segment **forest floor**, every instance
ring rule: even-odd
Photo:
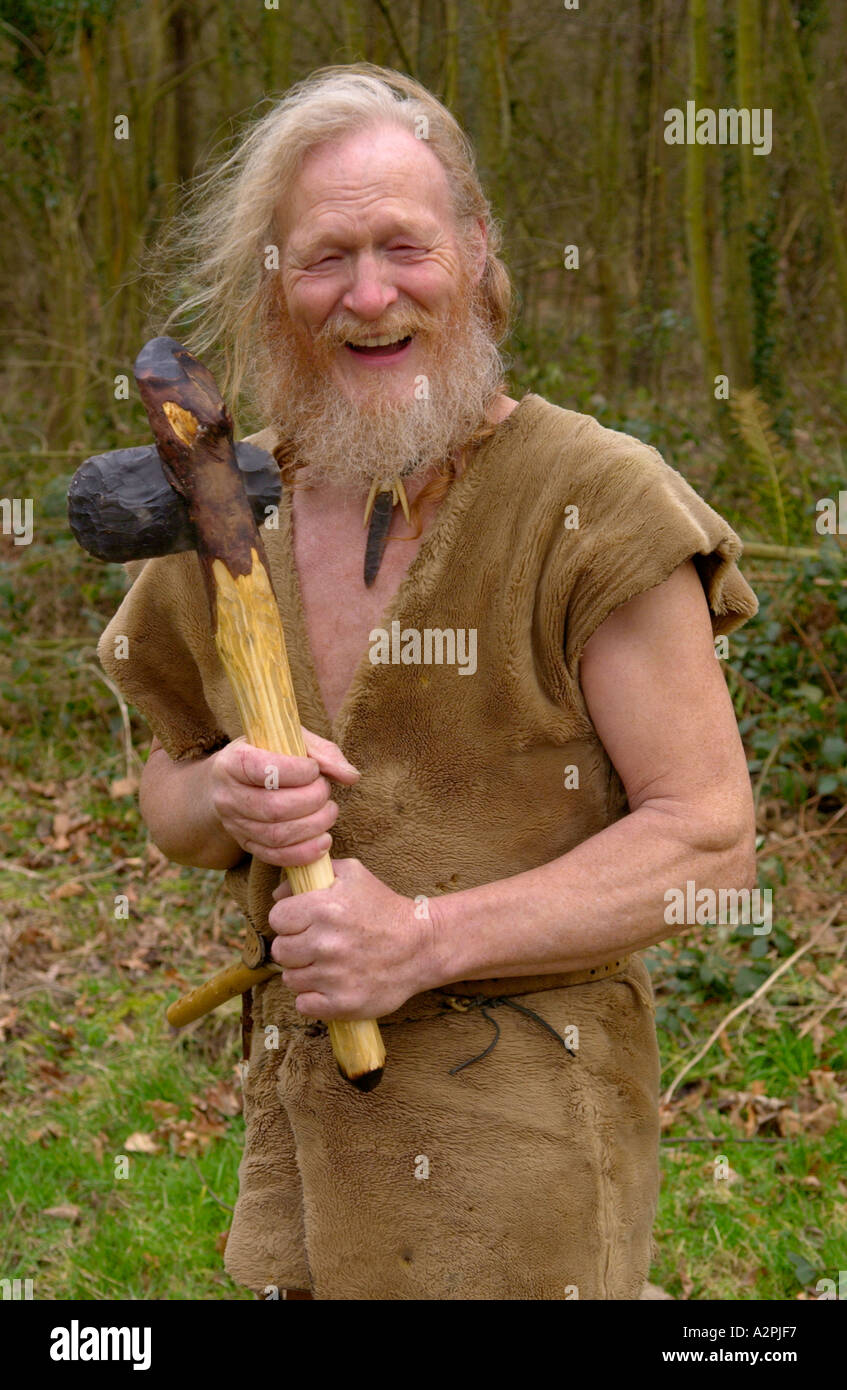
[[[232,1299],[253,1297],[230,1282],[221,1265],[242,1143],[239,1006],[237,1000],[176,1035],[164,1021],[165,1004],[238,953],[239,915],[223,894],[220,874],[171,866],[148,839],[135,794],[148,731],[133,714],[127,737],[121,706],[99,672],[93,643],[124,591],[122,572],[83,559],[65,533],[63,476],[42,487],[40,530],[29,548],[1,536],[0,596],[7,614],[0,636],[0,1024],[0,1077],[3,1277],[33,1279],[36,1299]],[[813,605],[793,649],[775,611],[783,574],[750,575],[764,608],[748,646],[734,646],[728,673],[757,794],[759,884],[774,886],[774,930],[708,928],[647,952],[656,992],[662,1065],[661,1188],[651,1281],[678,1300],[816,1299],[847,1265],[847,796],[842,782],[845,680],[826,655],[824,630],[810,640],[820,603],[844,613],[846,580],[817,573],[796,578]],[[820,719],[820,742],[810,749],[804,713]],[[725,1025],[704,1055],[682,1074],[721,1024]]]

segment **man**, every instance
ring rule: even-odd
[[[754,817],[745,760],[712,639],[756,613],[755,599],[736,567],[738,537],[651,448],[529,394],[519,402],[504,394],[497,345],[508,319],[508,287],[493,224],[462,135],[444,107],[410,79],[365,65],[316,73],[262,119],[230,162],[222,188],[195,218],[200,326],[190,345],[227,344],[271,424],[255,440],[276,452],[289,486],[267,546],[310,757],[289,759],[247,746],[213,647],[193,556],[148,561],[100,642],[101,659],[156,733],[140,798],[155,843],[177,862],[218,868],[283,972],[256,992],[240,1194],[225,1257],[231,1275],[260,1294],[331,1299],[637,1298],[647,1276],[657,1191],[658,1061],[648,973],[635,952],[672,934],[663,917],[669,888],[747,886],[754,880]],[[380,1018],[389,1060],[381,1086],[363,1096],[338,1077],[325,1031],[327,1019]],[[293,898],[281,871],[333,847],[334,886]],[[418,508],[418,532],[403,518],[403,496]],[[116,636],[129,637],[129,660],[114,658]],[[391,516],[387,545],[372,518]]]

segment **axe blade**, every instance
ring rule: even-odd
[[[155,444],[112,451],[88,457],[75,473],[68,491],[68,514],[71,531],[81,547],[94,557],[107,562],[120,563],[197,549],[197,537],[185,501],[168,482]],[[257,526],[267,520],[267,508],[279,506],[281,494],[281,475],[275,459],[264,450],[243,441],[235,445],[236,458]]]

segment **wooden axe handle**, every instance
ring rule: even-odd
[[[225,565],[217,558],[212,564],[217,600],[217,629],[214,640],[232,687],[248,742],[259,748],[307,758],[287,655],[282,625],[268,574],[259,556],[254,552],[251,572],[233,577]],[[371,1090],[381,1078],[386,1053],[376,1021],[346,1022],[329,1021],[327,1027],[338,1065],[343,1075],[361,1090]],[[326,852],[310,865],[285,867],[294,894],[329,887],[335,881],[330,855]]]
[[[174,339],[160,337],[146,344],[135,363],[135,375],[168,480],[185,497],[198,539],[198,555],[209,598],[215,644],[230,683],[248,743],[272,753],[306,757],[281,620],[265,561],[264,550],[236,463],[232,435],[232,421],[210,372]],[[360,1090],[371,1090],[381,1079],[386,1055],[377,1023],[372,1019],[347,1022],[328,1021],[329,1038],[342,1075]],[[285,868],[294,894],[329,887],[335,881],[330,856],[326,852],[312,864]]]

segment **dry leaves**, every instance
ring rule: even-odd
[[[110,786],[110,796],[114,799],[119,799],[126,796],[133,796],[138,789],[139,784],[137,778],[133,777],[125,777],[113,781]]]
[[[709,1082],[701,1080],[682,1086],[669,1105],[662,1103],[659,1108],[660,1127],[662,1132],[668,1130],[681,1116],[699,1111],[702,1102],[710,1090]]]
[[[71,1204],[64,1204],[42,1209],[42,1215],[61,1220],[76,1222],[79,1220],[81,1210],[78,1206]]]
[[[749,1091],[729,1092],[717,1100],[717,1109],[726,1114],[734,1127],[741,1130],[746,1138],[770,1135],[789,1137],[802,1134],[823,1135],[841,1120],[845,1109],[844,1094],[817,1104],[808,1090],[802,1091],[797,1098],[790,1100],[764,1095],[762,1082],[754,1082]],[[820,1079],[825,1073],[818,1072],[818,1087],[823,1084]],[[816,1099],[820,1100],[820,1090]]]
[[[184,1157],[196,1152],[201,1152],[214,1140],[225,1136],[230,1119],[241,1113],[241,1099],[234,1087],[227,1082],[221,1081],[210,1087],[204,1096],[191,1095],[188,1099],[192,1106],[190,1118],[180,1117],[181,1106],[173,1102],[157,1099],[145,1103],[157,1125],[152,1133],[131,1135],[125,1146],[128,1152],[159,1153],[166,1147],[173,1153]]]
[[[60,900],[84,894],[86,888],[82,884],[74,880],[69,880],[51,891],[48,897],[52,900]]]
[[[124,1142],[123,1147],[126,1152],[153,1155],[158,1154],[162,1151],[161,1146],[157,1144],[153,1134],[141,1132],[134,1132]]]
[[[59,852],[65,852],[72,847],[71,837],[91,826],[92,818],[88,815],[73,817],[65,812],[59,812],[54,815],[52,822],[52,831],[51,848]]]
[[[30,1130],[25,1133],[25,1141],[29,1147],[38,1144],[42,1147],[46,1147],[53,1139],[65,1138],[65,1133],[61,1126],[52,1122],[48,1122],[41,1126]]]
[[[7,1032],[11,1032],[15,1025],[18,1019],[18,1008],[12,1007],[0,1020],[0,1042],[5,1041]]]

